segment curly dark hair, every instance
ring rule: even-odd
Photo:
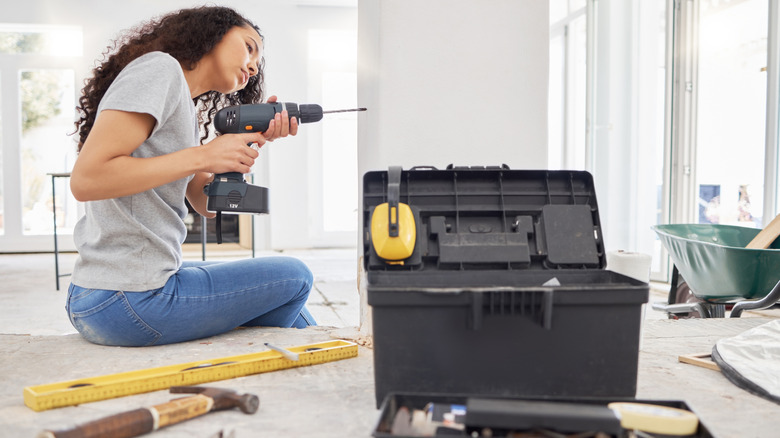
[[[194,8],[182,9],[145,22],[121,34],[103,54],[103,61],[93,69],[93,76],[86,80],[76,108],[80,115],[75,124],[79,137],[78,147],[80,151],[96,119],[98,105],[109,87],[124,67],[137,58],[149,52],[158,51],[167,53],[179,61],[185,69],[192,70],[201,58],[213,49],[229,30],[237,26],[248,26],[255,29],[262,41],[263,37],[257,26],[231,8],[210,6],[203,6]],[[264,71],[264,59],[261,58],[257,75],[250,78],[246,87],[228,96],[214,90],[193,98],[193,102],[198,108],[198,120],[202,125],[201,144],[209,137],[209,128],[218,109],[230,105],[260,102],[263,97]]]

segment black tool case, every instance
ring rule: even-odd
[[[511,170],[507,168],[449,168],[441,170],[428,167],[403,170],[399,167],[365,173],[363,184],[364,266],[366,270],[368,303],[372,308],[376,404],[391,392],[559,398],[635,397],[642,304],[648,300],[648,284],[605,270],[606,260],[592,175],[583,171]],[[376,206],[387,202],[410,205],[417,233],[413,253],[405,260],[384,260],[372,245],[371,219]]]

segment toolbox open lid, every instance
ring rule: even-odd
[[[397,166],[385,171],[371,171],[364,174],[363,188],[364,260],[368,282],[375,284],[395,272],[420,273],[444,272],[476,274],[480,271],[491,271],[499,276],[532,270],[592,270],[605,268],[606,260],[593,179],[587,171],[558,170],[512,170],[505,166],[498,167],[449,167],[443,170],[427,167],[404,170]],[[379,218],[394,225],[394,217],[385,218],[388,203],[390,212],[408,205],[414,219],[415,241],[410,256],[399,260],[381,256],[382,248],[378,248],[376,222]],[[409,279],[409,275],[393,276],[395,281]],[[382,215],[374,214],[383,206]],[[383,236],[385,241],[394,239]]]

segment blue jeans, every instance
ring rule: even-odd
[[[85,339],[96,344],[118,346],[143,346],[167,344],[203,338],[226,332],[240,326],[264,326],[301,328],[317,324],[304,306],[313,283],[313,277],[307,266],[295,258],[283,257],[264,257],[226,262],[185,262],[178,272],[172,276],[162,288],[140,292],[129,292],[114,290],[86,289],[73,284],[69,287],[66,309],[71,322]]]

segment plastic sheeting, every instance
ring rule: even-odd
[[[756,395],[766,398],[780,404],[780,320],[775,320],[744,332],[737,336],[719,340],[712,349],[712,358],[719,366],[723,374],[736,385]]]

